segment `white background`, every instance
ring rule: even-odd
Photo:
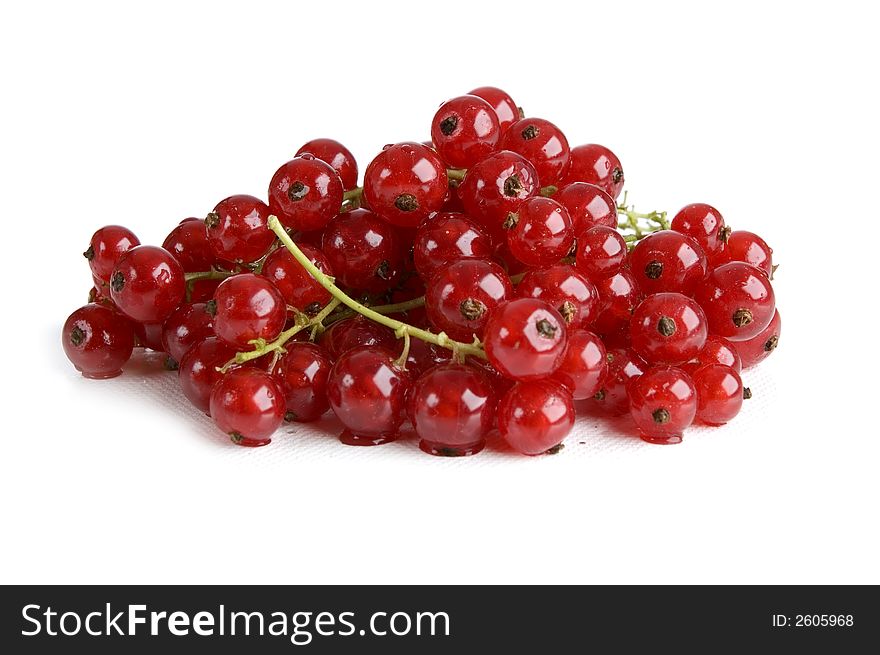
[[[876,258],[877,177],[876,35],[861,3],[637,3],[505,2],[469,3],[4,3],[0,18],[2,113],[0,232],[4,246],[0,582],[186,583],[483,582],[879,583]],[[128,224],[145,242],[156,243],[184,216],[201,216],[233,192],[264,195],[271,173],[310,137],[332,136],[351,146],[363,168],[384,143],[427,137],[434,110],[445,99],[487,83],[507,89],[527,113],[552,119],[574,143],[600,142],[622,158],[631,200],[646,211],[706,200],[720,208],[731,225],[764,234],[781,265],[775,286],[785,322],[781,348],[745,381],[757,392],[736,421],[723,429],[697,429],[675,448],[644,445],[620,427],[584,419],[561,455],[536,459],[490,454],[452,462],[421,455],[411,442],[367,450],[344,448],[329,435],[301,428],[256,451],[235,448],[175,392],[176,380],[150,360],[137,361],[116,381],[82,380],[63,357],[59,341],[61,322],[85,299],[90,277],[81,253],[95,227],[110,223]]]

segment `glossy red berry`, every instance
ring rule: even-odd
[[[739,374],[731,368],[720,364],[711,364],[697,369],[692,375],[698,401],[696,418],[709,425],[721,425],[733,419],[740,411],[743,401],[743,385]]]
[[[209,243],[207,230],[203,220],[194,218],[184,220],[172,230],[163,242],[162,247],[169,251],[181,265],[185,272],[207,272],[218,263],[217,258]]]
[[[568,254],[574,242],[574,231],[569,214],[563,206],[550,198],[534,197],[523,202],[515,212],[510,214],[504,224],[507,234],[507,244],[513,256],[526,265],[538,267],[555,264]]]
[[[486,86],[472,90],[467,94],[482,98],[492,106],[496,113],[500,126],[502,132],[506,131],[511,125],[521,118],[519,109],[511,97],[504,91],[495,87]]]
[[[384,326],[358,315],[335,322],[321,335],[320,343],[331,355],[335,359],[350,349],[361,346],[379,346],[391,349],[395,347],[396,338],[392,330]]]
[[[413,246],[414,265],[416,270],[422,278],[427,279],[438,269],[460,259],[470,258],[487,259],[493,254],[492,241],[474,222],[462,214],[452,213],[438,213],[427,220],[417,229]]]
[[[708,268],[706,255],[698,243],[690,237],[671,230],[663,230],[651,234],[639,241],[630,254],[630,267],[643,293],[648,294],[663,292],[672,292],[692,295],[697,285],[705,278]]]
[[[411,375],[414,380],[427,371],[436,366],[452,363],[453,354],[451,350],[419,339],[412,339],[407,357],[405,368]]]
[[[759,236],[749,231],[732,231],[727,239],[725,247],[716,261],[716,266],[721,264],[735,261],[748,263],[764,271],[766,275],[771,276],[773,272],[772,248]]]
[[[497,151],[501,136],[501,129],[497,113],[489,103],[478,96],[464,95],[452,99],[442,104],[433,119],[431,127],[431,138],[437,152],[446,164],[453,168],[468,168]]]
[[[343,198],[343,184],[337,172],[327,163],[310,154],[304,154],[282,165],[272,177],[269,187],[269,207],[283,225],[293,230],[306,231],[321,229],[339,212]]]
[[[497,410],[499,431],[504,440],[515,450],[526,455],[539,455],[558,446],[570,432],[575,420],[575,412],[571,394],[567,388],[551,380],[539,380],[518,383],[501,397]]]
[[[742,360],[742,368],[749,368],[766,359],[778,346],[781,333],[781,318],[778,310],[776,310],[769,324],[759,333],[750,339],[736,342],[735,347]]]
[[[161,342],[163,351],[167,353],[175,360],[179,362],[190,348],[207,338],[214,336],[212,315],[208,312],[206,303],[184,303],[162,324]]]
[[[115,265],[124,254],[136,246],[140,245],[139,239],[127,228],[116,225],[110,225],[98,229],[92,236],[88,247],[82,255],[88,260],[93,276],[105,283],[109,283]]]
[[[686,372],[691,373],[701,367],[712,364],[719,364],[727,366],[739,373],[742,368],[742,361],[739,352],[740,346],[736,347],[725,338],[713,335],[709,335],[704,346],[697,356],[681,366]],[[747,342],[739,342],[742,344]]]
[[[604,190],[615,200],[619,197],[625,182],[624,173],[619,159],[612,151],[605,147],[597,144],[587,144],[574,147],[571,151],[569,169],[558,185],[562,186],[576,182],[584,182],[597,185]]]
[[[681,442],[683,431],[692,424],[696,414],[698,403],[695,386],[689,375],[680,369],[668,366],[656,366],[649,369],[629,383],[628,388],[631,415],[640,433],[640,437],[647,442],[658,444],[675,444]]]
[[[392,352],[376,345],[351,349],[341,355],[332,368],[327,385],[327,391],[330,407],[346,428],[339,438],[348,445],[378,445],[396,439],[405,417],[405,400],[411,384],[409,374],[396,366]]]
[[[408,397],[409,415],[416,433],[420,439],[420,448],[426,453],[442,456],[458,456],[475,454],[484,448],[486,434],[492,429],[496,403],[496,397],[489,380],[475,368],[461,364],[447,364],[430,369],[417,379]]]
[[[465,212],[481,226],[497,245],[506,240],[506,236],[503,226],[510,213],[515,212],[523,201],[537,194],[539,190],[538,175],[533,165],[519,154],[508,151],[502,151],[492,155],[469,169],[458,190]]]
[[[89,304],[73,312],[66,321],[62,330],[62,346],[67,357],[84,377],[94,379],[106,379],[122,374],[122,367],[130,358],[134,344],[134,334],[131,322],[116,311],[103,305]]]
[[[287,315],[286,305],[282,295],[269,280],[258,275],[247,273],[227,278],[218,287],[214,295],[212,309],[214,313],[213,324],[216,335],[225,342],[242,350],[248,350],[254,348],[252,342],[259,339],[270,341],[275,340],[284,328]]]
[[[773,317],[775,309],[775,296],[768,277],[758,268],[742,262],[732,262],[716,268],[696,289],[695,298],[705,311],[708,320],[710,333],[738,342],[754,338],[768,326]]]
[[[614,347],[608,349],[606,354],[607,370],[599,389],[594,396],[594,400],[597,407],[606,413],[612,415],[621,415],[629,412],[629,405],[627,390],[630,381],[642,375],[649,367],[635,352],[627,348]]]
[[[608,364],[606,350],[602,340],[595,334],[585,330],[568,330],[568,339],[566,348],[559,366],[551,378],[567,387],[575,400],[583,400],[593,397],[599,390],[607,372]]]
[[[608,278],[618,273],[626,261],[628,252],[626,242],[617,229],[602,225],[598,225],[588,229],[577,238],[576,259],[576,265],[578,270],[591,280],[596,281]]]
[[[555,185],[566,174],[569,165],[570,149],[568,142],[563,132],[551,122],[538,118],[524,118],[515,123],[505,132],[501,142],[502,149],[518,153],[532,163],[537,171],[541,186]]]
[[[286,353],[278,360],[272,374],[280,386],[285,399],[286,412],[284,417],[286,421],[307,422],[315,421],[329,409],[327,397],[327,383],[333,363],[329,352],[317,345],[305,342],[294,342],[285,345]]]
[[[254,447],[266,445],[271,442],[271,437],[281,424],[285,413],[285,404],[284,397],[278,385],[271,375],[257,368],[246,367],[232,370],[223,375],[213,387],[210,398],[210,414],[219,428],[230,437],[234,444],[243,446]]]
[[[166,250],[159,247],[142,245],[131,249],[118,260],[110,279],[111,298],[118,308],[129,317],[139,322],[162,322],[182,303],[185,292],[185,275],[180,263]]]
[[[548,268],[529,270],[516,287],[516,296],[527,298],[536,298],[546,302],[557,310],[564,319],[567,329],[586,328],[595,316],[599,302],[598,292],[593,284],[570,265],[559,264]]]
[[[609,194],[596,185],[580,182],[575,182],[565,186],[553,195],[553,199],[563,205],[569,213],[574,227],[575,235],[579,236],[582,232],[592,227],[600,225],[616,229],[618,224],[616,203]]]
[[[357,187],[358,177],[358,169],[356,161],[351,152],[342,144],[335,140],[327,138],[318,138],[310,141],[300,147],[296,153],[296,157],[309,154],[326,163],[338,174],[345,190],[350,190]]]
[[[217,259],[241,263],[249,263],[258,260],[268,252],[275,240],[275,234],[266,226],[270,212],[269,207],[259,199],[249,195],[234,195],[220,201],[204,220],[209,244]]]
[[[610,277],[594,281],[599,297],[599,307],[591,329],[601,334],[610,334],[629,324],[632,313],[641,299],[641,294],[632,273],[627,269],[623,268],[617,273]]]
[[[369,211],[361,209],[339,215],[331,221],[324,232],[322,249],[337,279],[337,283],[350,288],[374,292],[387,291],[399,279],[403,266],[403,251],[393,227]]]
[[[542,300],[531,298],[518,298],[504,303],[492,310],[484,331],[484,345],[487,357],[493,367],[507,377],[518,380],[532,380],[549,377],[560,365],[567,341],[567,334],[563,317],[555,309]]]
[[[211,391],[214,385],[223,375],[216,369],[228,363],[236,355],[236,348],[229,345],[214,337],[210,337],[196,344],[179,360],[178,377],[184,396],[196,407],[203,412],[209,413]]]
[[[496,264],[484,260],[464,259],[438,270],[427,284],[425,297],[427,316],[433,326],[455,340],[470,342],[474,336],[481,337],[490,311],[512,296],[512,286],[506,273]]]
[[[648,363],[682,364],[697,356],[705,345],[708,331],[706,316],[698,304],[686,296],[676,293],[658,293],[646,297],[635,309],[630,324],[632,348]]]
[[[135,337],[135,346],[149,349],[160,353],[165,351],[165,347],[162,342],[163,322],[151,322],[147,323],[133,322]]]
[[[710,205],[703,203],[694,203],[685,206],[676,214],[671,223],[671,229],[691,237],[702,247],[707,257],[714,258],[724,249],[730,230],[725,225],[724,219],[719,211]]]
[[[309,315],[314,315],[324,307],[330,299],[330,294],[293,256],[286,248],[280,247],[269,254],[262,266],[261,275],[269,279],[282,295],[287,304]],[[330,276],[334,274],[327,258],[321,250],[306,244],[298,244],[299,248],[318,269]]]
[[[370,163],[365,172],[363,193],[369,207],[388,222],[401,227],[416,227],[433,212],[441,210],[448,196],[448,180],[445,166],[435,151],[419,143],[404,142],[388,146]]]

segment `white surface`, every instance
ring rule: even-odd
[[[391,7],[344,3],[158,3],[145,7],[106,3],[6,3],[0,18],[2,69],[2,219],[6,265],[2,329],[4,446],[0,460],[0,582],[612,582],[878,583],[876,379],[876,245],[869,224],[877,214],[876,37],[859,3],[839,2],[826,10],[804,3],[741,3],[724,11],[702,3],[518,3],[509,1],[449,7],[412,3]],[[384,143],[426,137],[435,107],[443,100],[485,83],[505,87],[529,114],[550,118],[566,131],[572,143],[601,142],[622,158],[631,200],[645,210],[707,200],[721,209],[730,224],[764,234],[781,265],[775,286],[785,324],[780,350],[745,380],[756,393],[735,423],[721,429],[693,429],[679,447],[652,447],[589,419],[581,420],[566,449],[556,457],[526,458],[492,454],[452,461],[422,456],[412,443],[353,450],[303,427],[259,451],[234,448],[174,391],[175,377],[140,359],[119,379],[96,383],[79,378],[63,357],[58,337],[62,321],[85,299],[90,275],[80,254],[95,227],[116,222],[128,225],[146,242],[158,243],[186,215],[201,216],[232,192],[264,195],[270,174],[310,137],[333,136],[351,146],[362,168]]]

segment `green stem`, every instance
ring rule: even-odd
[[[485,359],[485,352],[478,342],[468,344],[452,340],[444,333],[435,334],[388,317],[366,306],[351,298],[335,285],[334,279],[315,266],[293,241],[275,216],[270,216],[268,220],[268,226],[278,237],[295,259],[337,300],[356,312],[395,331],[399,338],[406,334],[465,355],[470,355]]]
[[[212,270],[210,271],[186,273],[185,276],[185,280],[187,283],[204,280],[223,280],[236,274],[235,272]]]
[[[424,306],[425,300],[424,296],[420,296],[410,300],[392,304],[368,306],[374,311],[383,314],[390,314],[401,313]],[[355,311],[347,309],[337,312],[329,317],[326,322],[331,323],[356,315]]]
[[[460,182],[464,179],[467,172],[466,169],[447,169],[447,176],[450,181]]]

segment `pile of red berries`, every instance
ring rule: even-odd
[[[356,160],[342,144],[326,138],[308,142],[270,178],[267,203],[246,194],[220,201],[205,219],[187,218],[174,228],[160,247],[145,245],[127,228],[107,225],[94,233],[86,253],[94,283],[88,304],[72,313],[62,329],[63,350],[83,376],[102,379],[118,376],[136,346],[167,353],[168,368],[177,369],[182,393],[238,445],[265,446],[283,421],[315,421],[330,408],[345,426],[341,439],[347,444],[374,445],[395,439],[409,420],[424,451],[441,456],[479,453],[493,428],[514,450],[531,455],[556,451],[575,423],[575,402],[615,415],[629,414],[641,438],[652,443],[677,443],[694,419],[716,426],[733,419],[750,393],[740,379],[740,370],[757,364],[777,347],[781,327],[772,286],[772,251],[757,234],[729,229],[718,211],[707,204],[688,204],[668,223],[665,213],[638,214],[617,201],[625,181],[620,161],[607,147],[591,144],[571,148],[561,130],[548,120],[525,117],[505,91],[486,86],[444,103],[433,118],[429,143],[407,142],[386,146],[368,165],[360,188]]]

